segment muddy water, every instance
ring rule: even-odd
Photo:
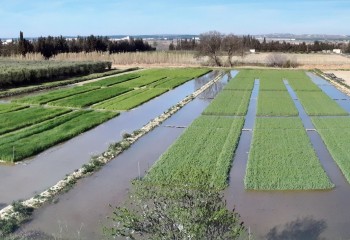
[[[347,111],[350,112],[350,97],[336,88],[330,83],[324,79],[312,73],[308,72],[307,74],[316,85],[331,98],[335,101],[343,108]]]
[[[243,132],[241,138],[236,154],[234,158],[233,167],[230,174],[230,186],[225,193],[230,208],[236,207],[236,210],[241,214],[242,219],[253,234],[254,239],[350,239],[350,209],[348,206],[348,200],[350,197],[350,187],[334,162],[317,132],[308,132],[308,135],[321,162],[332,182],[336,185],[335,189],[327,191],[245,191],[243,182],[252,136],[252,132]],[[313,128],[312,123],[297,99],[295,93],[287,86],[288,89],[298,109],[305,128]]]
[[[220,73],[216,71],[186,83],[173,90],[162,95],[148,102],[133,110],[123,113],[119,116],[95,128],[64,143],[49,149],[34,157],[14,166],[4,165],[0,165],[0,208],[10,203],[14,200],[25,199],[38,193],[55,184],[58,180],[63,179],[66,174],[72,172],[88,161],[92,155],[101,153],[106,149],[111,142],[119,141],[123,132],[131,132],[136,129],[140,128],[150,120],[159,115],[210,80]]]
[[[194,119],[198,117],[210,102],[210,99],[203,99],[197,98],[183,108],[160,126],[142,138],[129,149],[115,159],[94,175],[80,181],[77,186],[67,193],[60,196],[58,203],[46,206],[36,211],[31,222],[24,226],[21,231],[40,231],[49,234],[60,235],[61,229],[64,228],[64,236],[71,238],[77,235],[77,232],[80,228],[80,235],[81,239],[100,239],[101,235],[101,225],[109,224],[105,217],[110,215],[113,210],[109,207],[109,203],[115,206],[126,200],[127,193],[130,186],[130,181],[138,176],[138,165],[140,165],[140,171],[142,175],[176,139],[184,130],[184,128],[171,128],[165,126],[188,126]],[[212,93],[218,88],[214,86],[213,89],[206,90]]]

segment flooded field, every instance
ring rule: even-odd
[[[332,157],[296,94],[286,78],[283,83],[297,110],[308,137],[321,164],[335,188],[330,190],[256,191],[245,189],[244,180],[248,158],[253,138],[261,80],[256,79],[251,95],[243,129],[233,160],[233,164],[229,176],[229,187],[224,190],[225,198],[230,209],[235,208],[255,239],[349,239],[350,229],[346,226],[350,224],[350,210],[347,202],[350,197],[350,186]],[[36,239],[46,239],[48,235],[55,238],[82,239],[102,239],[102,227],[110,224],[107,217],[111,215],[112,209],[109,205],[117,206],[126,200],[131,180],[143,175],[166,150],[203,111],[228,82],[231,77],[225,75],[221,81],[214,85],[154,130],[138,141],[133,146],[90,177],[83,179],[70,191],[57,197],[53,202],[35,211],[30,222],[24,225],[17,233],[24,234],[35,233],[44,236]],[[0,166],[0,176],[11,185],[11,180],[16,181],[11,187],[24,185],[23,191],[13,190],[8,186],[0,185],[0,191],[10,192],[10,197],[1,195],[0,203],[8,203],[14,198],[21,198],[33,195],[34,192],[49,186],[61,178],[64,171],[70,172],[89,160],[89,156],[103,151],[111,141],[121,139],[121,132],[130,132],[140,127],[148,120],[158,115],[170,106],[204,84],[218,73],[213,72],[203,77],[187,83],[131,111],[123,113],[118,117],[68,142],[47,151],[31,160],[15,166]],[[312,81],[326,94],[348,112],[350,112],[349,97],[338,90],[325,80],[313,74],[307,73]],[[34,172],[40,169],[48,169],[46,176],[35,176],[36,180],[30,177],[30,171]],[[20,180],[14,180],[9,169],[20,169]],[[70,152],[68,159],[59,158],[60,146],[62,150],[61,155]],[[36,189],[26,184],[29,178],[31,184],[36,181]],[[88,154],[81,151],[82,147],[90,150]],[[231,71],[232,77],[236,75],[237,71]],[[75,164],[67,167],[69,161]],[[280,115],[279,118],[289,118]]]

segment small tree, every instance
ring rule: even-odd
[[[213,61],[213,63],[217,66],[222,66],[221,59],[220,61],[219,55],[221,50],[222,44],[222,34],[216,31],[209,31],[211,32],[204,33],[200,35],[200,43],[199,43],[197,48],[198,52],[197,51],[197,56],[205,56],[209,57],[209,59]]]
[[[240,50],[240,42],[241,42],[239,38],[232,34],[230,34],[223,37],[223,50],[225,50],[227,54],[227,61],[230,67],[234,66],[233,65],[232,60],[233,55]]]
[[[105,229],[105,233],[110,236],[120,236],[127,237],[131,239],[193,239],[237,239],[245,230],[243,223],[239,220],[240,216],[233,211],[227,210],[222,196],[219,192],[206,187],[200,188],[191,188],[188,186],[183,186],[155,185],[149,182],[141,181],[134,181],[134,190],[130,197],[129,207],[120,207],[116,208],[111,218],[114,222],[113,227]]]

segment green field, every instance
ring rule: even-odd
[[[258,98],[258,102],[257,115],[260,116],[298,116],[298,111],[295,106],[295,105],[288,92],[286,91],[260,91],[259,94]]]
[[[350,117],[337,117],[331,118],[313,117],[312,120],[318,132],[322,138],[333,158],[338,165],[344,175],[350,184]]]
[[[203,114],[208,115],[213,115],[234,116],[242,116],[246,115],[248,109],[248,105],[250,100],[251,92],[249,91],[241,91],[225,90],[221,92],[217,95],[217,96],[204,111]]]
[[[313,116],[343,116],[350,115],[345,110],[338,105],[338,104],[322,91],[298,91],[296,93],[307,114]]]
[[[124,82],[138,78],[141,75],[139,75],[135,73],[129,73],[131,74],[126,74],[118,76],[107,78],[97,81],[86,84],[83,85],[85,86],[93,86],[106,87],[110,86]]]
[[[97,87],[89,87],[81,86],[83,87],[65,88],[44,93],[33,96],[25,97],[15,100],[14,102],[30,104],[45,104],[49,102],[68,97],[82,93],[88,92],[99,88]]]
[[[94,109],[117,110],[129,110],[138,106],[145,102],[146,102],[168,91],[168,89],[159,88],[149,89],[145,88],[147,89],[137,89],[132,91],[108,100],[99,104],[93,106]]]
[[[10,112],[22,109],[29,107],[25,105],[14,104],[10,103],[11,104],[1,104],[0,102],[0,114],[8,112]]]
[[[322,91],[317,85],[313,83],[311,79],[308,77],[304,71],[293,71],[293,74],[290,74],[292,73],[286,75],[286,79],[287,79],[290,85],[293,89],[295,91]]]
[[[119,95],[129,91],[132,89],[126,88],[122,88],[118,86],[115,87],[111,87],[103,88],[83,93],[75,95],[69,97],[54,101],[48,103],[48,104],[53,106],[70,107],[80,108],[87,107],[91,105]]]
[[[243,126],[244,118],[233,118],[217,116],[202,116],[193,122],[191,125],[180,137],[161,157],[152,168],[145,178],[149,180],[169,184],[187,184],[195,186],[205,184],[221,190],[227,186],[227,180],[235,148],[236,148],[241,132]]]
[[[105,112],[84,111],[78,114],[74,113],[43,123],[38,126],[24,129],[12,133],[8,135],[0,136],[0,160],[11,162],[15,162],[34,155],[47,149],[59,143],[67,140],[96,126],[117,115],[117,113]]]
[[[4,113],[0,115],[0,135],[9,132],[28,126],[50,119],[68,112],[71,110],[67,109],[47,109],[39,107],[32,107],[16,111]]]
[[[298,118],[257,118],[254,130],[252,143],[244,181],[246,189],[253,190],[299,190],[322,189],[329,189],[334,187],[321,165],[314,151],[300,119]]]

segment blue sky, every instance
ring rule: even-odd
[[[53,35],[115,35],[124,34],[128,35],[145,34],[197,34],[211,30],[217,30],[224,33],[247,34],[276,33],[317,33],[350,35],[350,0],[250,0],[243,1],[229,0],[148,0],[87,0],[83,1],[75,0],[0,0],[0,37],[17,37],[21,29],[26,37]]]

